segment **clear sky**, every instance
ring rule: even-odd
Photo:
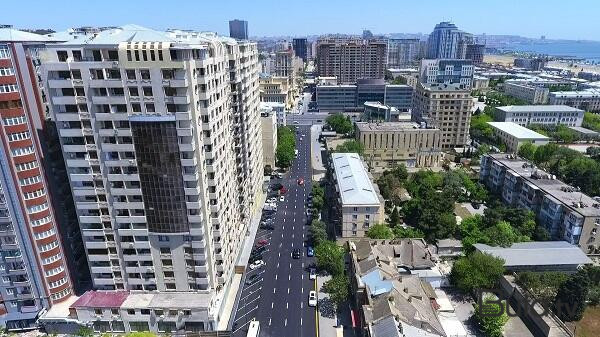
[[[326,33],[359,33],[364,29],[369,29],[374,33],[430,33],[436,23],[450,19],[462,30],[473,33],[504,34],[538,37],[600,40],[600,1],[594,0],[362,0],[300,0],[296,1],[276,0],[67,0],[24,0],[16,1],[2,0],[2,24],[12,24],[17,28],[49,28],[60,30],[76,26],[103,26],[133,23],[157,29],[163,29],[172,27],[190,29],[215,31],[222,34],[228,34],[228,20],[236,18],[248,20],[250,36],[315,35]]]

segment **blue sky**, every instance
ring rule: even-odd
[[[600,2],[593,0],[437,0],[300,0],[296,1],[274,0],[55,0],[22,0],[18,1],[3,1],[3,23],[20,27],[50,28],[61,30],[74,26],[90,25],[95,26],[133,23],[157,29],[172,27],[215,31],[222,34],[228,34],[228,19],[239,18],[249,21],[250,36],[311,35],[326,33],[359,33],[364,29],[369,29],[375,33],[405,32],[410,33],[429,33],[438,21],[451,20],[464,30],[472,33],[509,34],[536,37],[580,39],[600,40]]]

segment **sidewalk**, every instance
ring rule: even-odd
[[[327,317],[323,315],[327,310],[323,310],[330,305],[328,302],[330,297],[325,293],[321,291],[323,284],[331,278],[328,274],[327,276],[321,276],[317,277],[317,281],[319,314],[318,321],[319,319],[319,337],[336,337],[337,317],[333,309],[333,317]]]
[[[321,153],[321,145],[318,140],[322,130],[322,125],[312,125],[311,128],[311,136],[310,134],[311,142],[311,164],[313,171],[313,180],[317,181],[324,176],[326,170],[323,164]]]

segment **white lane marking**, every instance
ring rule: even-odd
[[[304,268],[304,262],[302,262],[302,268]]]
[[[289,304],[290,303],[286,302],[286,309],[289,309]]]
[[[248,321],[242,325],[237,328],[237,329],[233,331],[234,333],[238,331],[244,327],[244,326],[248,325],[251,321],[250,320]]]
[[[238,312],[241,308],[242,309],[249,305],[253,302],[261,298],[260,294],[259,296],[247,302],[242,306],[238,308]]]
[[[301,292],[303,295],[304,288],[301,288]]]
[[[288,295],[290,292],[290,288],[288,288]]]
[[[280,258],[281,255],[280,254],[282,253],[278,252],[278,257]]]
[[[271,318],[269,318],[269,322],[268,325],[271,326]]]
[[[302,281],[304,278],[304,274],[302,274],[301,277]]]
[[[257,309],[258,309],[259,306],[257,304],[255,307],[251,309],[247,312],[241,316],[236,318],[235,322],[239,321],[241,319],[249,314],[253,311]]]
[[[278,279],[278,275],[276,273],[275,278],[276,281]]]
[[[292,280],[291,279],[291,275],[288,275],[288,281]]]
[[[285,228],[285,225],[282,225],[282,229],[284,232]]]
[[[303,322],[302,317],[300,319],[300,324],[302,327]]]
[[[281,237],[283,238],[284,236],[283,232]]]
[[[272,302],[271,308],[272,310],[274,306],[274,302]]]
[[[303,307],[303,302],[301,302],[300,304],[301,310]]]
[[[275,295],[276,291],[276,288],[273,288],[273,292]]]
[[[278,261],[276,269],[277,268],[279,268],[279,263]]]
[[[284,326],[287,326],[287,317],[284,322]]]
[[[293,241],[291,244],[292,249],[294,246]],[[292,237],[293,239],[293,235],[292,233]]]

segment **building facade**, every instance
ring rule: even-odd
[[[417,88],[413,113],[413,119],[418,122],[425,122],[428,126],[440,129],[442,139],[441,141],[443,149],[449,149],[455,147],[460,147],[468,144],[470,123],[472,112],[473,101],[469,89],[462,85],[458,84],[434,84],[430,85],[420,83]]]
[[[514,62],[514,66],[517,67],[526,69],[530,70],[539,71],[543,69],[546,65],[547,64],[547,60],[543,58],[515,58]]]
[[[287,109],[291,109],[294,103],[293,86],[288,77],[282,76],[269,76],[261,75],[259,79],[260,97],[261,102],[274,103],[282,103]]]
[[[261,120],[262,140],[263,162],[265,167],[269,166],[272,170],[275,168],[276,159],[275,155],[277,146],[277,117],[275,112],[271,109],[267,110],[268,111],[261,110]]]
[[[387,41],[383,39],[372,39],[329,37],[318,39],[316,64],[319,76],[336,76],[338,80],[338,84],[345,84],[354,83],[360,79],[383,79],[385,74],[387,53]]]
[[[551,92],[548,96],[548,104],[553,105],[565,105],[576,108],[591,112],[600,112],[600,89],[586,89],[584,90],[573,91]]]
[[[487,122],[492,127],[494,136],[498,138],[499,141],[506,145],[506,152],[516,153],[521,145],[527,142],[537,146],[548,144],[550,139],[548,137],[526,128],[518,124],[511,122]]]
[[[537,125],[548,125],[553,126],[558,125],[562,125],[579,127],[583,124],[584,111],[582,110],[562,105],[523,105],[521,106],[511,106],[497,107],[494,112],[494,120],[498,122],[512,122],[525,127],[532,124]]]
[[[419,58],[419,48],[420,48],[418,39],[388,39],[388,47],[387,68],[400,68],[416,64]]]
[[[275,64],[274,75],[280,77],[287,77],[293,82],[295,77],[294,58],[294,50],[290,49],[278,51],[275,54]]]
[[[433,32],[429,35],[427,43],[427,58],[432,59],[466,59],[467,45],[472,43],[472,35],[459,30],[453,23],[447,22],[441,22],[435,26]]]
[[[483,63],[483,59],[485,51],[485,45],[481,44],[470,44],[466,46],[466,49],[465,58],[470,60],[475,64],[479,64]]]
[[[473,79],[474,68],[471,60],[462,60],[436,59],[434,60],[428,59],[421,61],[419,78],[422,83],[429,84],[461,84],[468,88],[471,88]]]
[[[336,229],[336,233],[340,233],[342,237],[364,237],[371,225],[381,223],[384,219],[384,209],[383,200],[376,185],[372,183],[372,178],[368,172],[367,168],[357,153],[332,153],[330,166],[332,170],[331,174],[336,202],[333,210],[335,214],[338,225]]]
[[[531,104],[546,104],[548,101],[549,89],[542,86],[533,86],[524,84],[508,80],[503,85],[503,89],[504,93],[512,97],[518,98],[523,100]]]
[[[294,38],[292,43],[295,56],[301,58],[305,63],[308,59],[308,48],[307,39],[305,38]]]
[[[214,328],[223,299],[228,290],[250,220],[257,209],[261,191],[263,163],[259,112],[258,55],[256,44],[219,37],[213,34],[178,31],[160,32],[132,25],[102,31],[86,41],[74,40],[47,49],[43,58],[50,113],[57,122],[61,145],[77,210],[94,286],[98,290],[177,291],[208,296],[209,330]]]
[[[61,240],[60,229],[50,193],[51,189],[45,168],[43,141],[45,114],[41,89],[37,79],[40,54],[44,49],[47,39],[41,36],[4,27],[0,32],[0,141],[2,145],[0,151],[0,275],[0,325],[14,331],[36,327],[36,317],[40,312],[66,300],[74,293],[66,257]]]
[[[493,191],[500,194],[504,202],[510,205],[528,209],[534,212],[539,223],[547,229],[553,239],[566,241],[574,245],[578,245],[586,254],[600,254],[598,235],[598,227],[600,223],[600,204],[597,200],[562,182],[554,176],[539,169],[532,164],[513,155],[501,154],[489,154],[482,157],[481,162],[480,181]]]
[[[439,129],[431,128],[421,128],[421,126],[415,123],[403,122],[390,122],[376,123],[356,122],[356,138],[364,147],[364,158],[370,168],[377,170],[392,168],[400,164],[403,164],[408,167],[435,167],[440,165],[442,157],[441,138],[441,133]]]
[[[409,112],[412,107],[414,89],[407,85],[395,85],[387,84],[382,80],[361,80],[357,83],[352,85],[316,85],[316,100],[319,110],[331,112],[340,111],[362,111],[365,102],[376,102],[396,108],[401,112]]]
[[[240,40],[247,40],[248,38],[248,22],[244,20],[240,20],[236,19],[234,20],[230,20],[229,23],[229,36],[232,38]]]

